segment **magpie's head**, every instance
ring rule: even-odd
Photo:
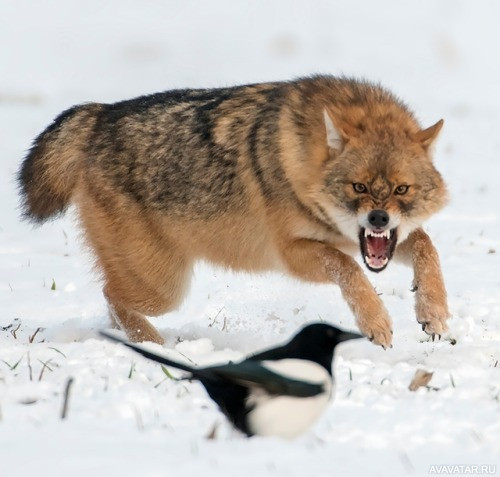
[[[306,326],[294,336],[290,342],[286,346],[295,357],[314,361],[322,365],[331,373],[331,365],[335,348],[340,343],[349,340],[363,338],[360,334],[344,331],[330,325],[323,323],[314,323]]]

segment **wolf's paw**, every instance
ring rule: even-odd
[[[376,344],[381,346],[385,349],[392,347],[392,339],[393,335],[392,326],[390,320],[387,316],[381,316],[379,317],[364,321],[360,320],[358,323],[361,331],[369,340]]]
[[[433,342],[436,336],[440,339],[442,334],[448,331],[448,327],[446,322],[450,315],[446,304],[439,304],[422,301],[417,301],[416,308],[417,321],[422,325],[422,330],[432,337]]]

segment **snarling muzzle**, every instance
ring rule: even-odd
[[[368,269],[375,272],[380,272],[385,268],[392,257],[397,241],[397,228],[388,228],[390,220],[388,214],[383,210],[373,210],[368,215],[368,226],[360,228],[359,238],[361,251],[363,259]]]

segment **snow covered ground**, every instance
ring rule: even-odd
[[[492,1],[427,0],[413,3],[394,0],[337,2],[329,1],[201,1],[61,0],[35,2],[0,0],[0,476],[195,476],[322,476],[423,475],[453,470],[472,471],[472,467],[440,467],[444,465],[490,465],[484,470],[500,472],[500,161],[500,116],[499,3]],[[386,85],[410,103],[426,126],[443,117],[446,123],[436,151],[436,162],[450,186],[451,204],[426,225],[440,252],[453,318],[447,338],[431,343],[414,320],[410,270],[394,265],[380,276],[370,275],[394,319],[394,349],[385,351],[365,341],[345,343],[338,351],[335,362],[337,389],[335,401],[311,432],[292,442],[266,438],[246,439],[232,431],[198,384],[171,381],[158,366],[96,336],[96,330],[108,326],[105,305],[87,253],[82,249],[71,216],[36,229],[20,221],[14,175],[31,141],[64,107],[84,101],[113,101],[174,87],[213,86],[295,77],[316,72],[362,76]],[[189,297],[179,311],[155,320],[175,357],[183,355],[200,364],[226,361],[288,338],[302,324],[320,319],[355,330],[351,315],[335,287],[305,285],[280,275],[251,276],[234,274],[200,264]],[[435,371],[430,388],[410,393],[408,385],[417,367]],[[73,378],[66,420],[60,419],[65,386]],[[206,438],[216,426],[215,439]]]

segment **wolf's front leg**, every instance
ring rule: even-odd
[[[416,295],[415,309],[418,322],[422,325],[422,329],[429,335],[440,335],[448,330],[446,322],[450,316],[447,303],[447,295],[440,266],[438,254],[429,237],[420,227],[411,233],[405,241],[397,248],[395,258],[412,266],[414,271],[414,287]]]
[[[354,259],[331,246],[324,243],[306,239],[300,239],[282,244],[281,250],[282,256],[290,272],[296,276],[304,280],[322,283],[336,283],[340,288],[343,296],[347,302],[356,318],[358,326],[363,333],[374,342],[386,348],[390,346],[392,341],[392,327],[388,313],[379,297],[359,266]]]

